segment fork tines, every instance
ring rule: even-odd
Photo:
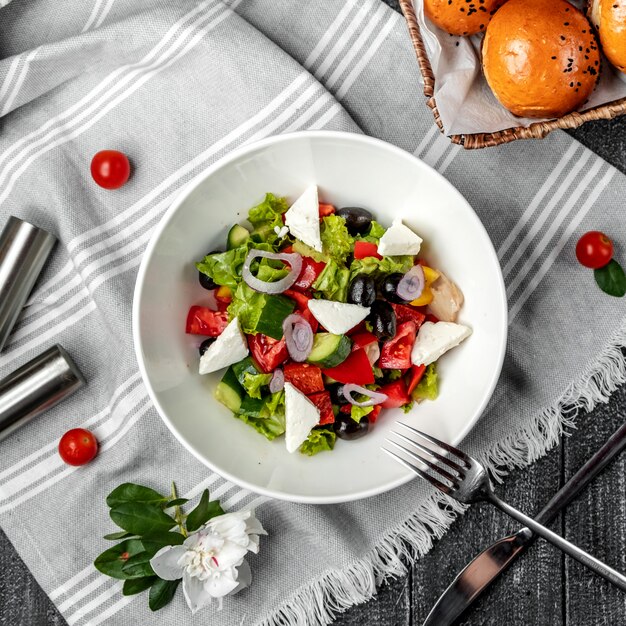
[[[387,448],[383,447],[384,451],[444,493],[449,494],[459,487],[458,480],[462,481],[465,476],[465,469],[470,468],[470,460],[463,452],[403,422],[397,422],[413,435],[409,436],[393,430],[392,435],[403,441],[403,444],[387,437],[386,441],[400,451],[402,456]],[[416,436],[439,448],[449,454],[442,454],[418,441]],[[453,455],[460,459],[460,463],[452,460],[449,455]],[[426,471],[428,468],[437,474],[437,478]]]

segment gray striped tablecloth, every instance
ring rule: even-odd
[[[302,506],[261,499],[208,471],[173,439],[151,406],[139,375],[131,344],[130,305],[136,270],[152,229],[179,190],[234,147],[275,133],[322,128],[364,132],[390,141],[424,159],[457,186],[479,213],[496,246],[506,279],[510,310],[510,339],[503,377],[489,408],[464,445],[491,465],[523,466],[547,451],[577,408],[603,401],[626,376],[620,346],[625,345],[624,302],[601,294],[574,260],[573,245],[578,234],[593,227],[613,234],[619,255],[626,253],[625,178],[565,134],[556,133],[545,139],[467,154],[438,134],[419,89],[417,64],[401,17],[376,0],[313,0],[303,3],[280,0],[13,0],[0,0],[0,207],[2,223],[12,213],[54,231],[62,241],[0,359],[2,376],[58,341],[73,354],[90,382],[86,389],[0,444],[0,525],[71,626],[106,624],[326,624],[337,611],[372,595],[379,580],[404,571],[400,556],[422,554],[445,529],[454,515],[430,489],[415,483],[367,501],[338,506]],[[120,583],[100,575],[90,564],[105,545],[100,536],[112,530],[103,497],[120,482],[131,480],[163,489],[174,478],[188,497],[208,486],[228,509],[253,504],[270,535],[252,561],[253,587],[228,601],[220,614],[214,606],[192,618],[180,595],[163,611],[151,615],[144,596],[121,597]],[[113,193],[95,187],[88,174],[91,155],[104,147],[124,150],[136,165],[130,184]],[[94,430],[102,445],[100,457],[86,469],[64,466],[55,451],[59,435],[78,424]]]

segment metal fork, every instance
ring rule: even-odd
[[[498,498],[494,493],[487,472],[480,463],[460,450],[402,422],[397,422],[406,429],[407,435],[393,430],[391,434],[402,441],[402,444],[392,439],[385,439],[403,454],[400,455],[383,446],[384,451],[442,492],[462,503],[469,504],[481,501],[489,502],[525,526],[622,590],[626,592],[626,577],[589,554]],[[442,453],[432,449],[419,441],[420,439],[440,449]],[[437,475],[428,474],[428,468]],[[452,456],[458,459],[453,461]]]

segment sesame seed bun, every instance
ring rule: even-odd
[[[466,36],[482,32],[486,29],[487,25],[498,8],[506,2],[506,0],[424,0],[424,8],[426,16],[438,27],[453,35]]]
[[[483,69],[486,79],[498,100],[516,116],[534,118],[551,118],[560,117],[581,107],[595,88],[599,74],[600,64],[599,46],[591,25],[584,14],[566,0],[509,0],[496,14],[488,26],[482,50]]]
[[[626,74],[626,0],[590,0],[588,14],[598,32],[602,49],[610,63],[620,71]]]

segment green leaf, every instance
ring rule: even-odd
[[[124,583],[122,592],[124,596],[128,596],[137,594],[151,587],[158,579],[156,576],[148,576],[148,577],[132,579],[127,579]]]
[[[214,517],[224,514],[224,512],[220,505],[219,501],[209,501],[209,491],[205,488],[199,503],[196,508],[191,511],[187,517],[186,524],[187,530],[191,532],[195,531],[208,521]]]
[[[608,264],[601,268],[594,270],[595,279],[600,289],[609,295],[616,297],[623,297],[626,293],[626,276],[623,269],[618,262],[613,259]]]
[[[118,579],[127,579],[131,577],[122,570],[124,564],[132,557],[144,551],[144,547],[141,541],[137,539],[129,539],[105,551],[96,558],[94,565],[99,571],[108,576]]]
[[[437,372],[435,363],[432,363],[427,366],[425,373],[415,389],[413,391],[411,395],[414,401],[429,400],[434,400],[438,397],[439,389]]]
[[[165,508],[170,508],[176,506],[180,506],[185,504],[190,500],[183,498],[178,498],[169,501],[165,504]]]
[[[136,536],[131,533],[124,531],[120,531],[122,532],[117,532],[108,534],[103,537],[104,539],[109,540],[115,540],[126,539],[134,536]]]
[[[155,583],[151,586],[149,594],[149,606],[152,611],[156,611],[167,605],[173,598],[177,588],[181,581],[180,580],[170,581],[159,579],[157,579]]]
[[[111,509],[110,516],[115,523],[126,531],[140,535],[157,532],[165,532],[171,529],[175,525],[175,521],[158,506],[154,504],[150,504],[139,502],[124,502]]]
[[[145,551],[154,555],[157,551],[166,546],[182,545],[185,539],[183,535],[178,532],[159,532],[157,533],[152,533],[144,535],[141,540],[144,547]]]
[[[128,578],[140,578],[155,575],[155,573],[150,564],[150,560],[154,555],[145,551],[129,558],[122,566],[122,572],[128,575]]]
[[[329,451],[333,449],[335,444],[336,436],[334,431],[327,429],[313,429],[310,433],[308,437],[300,447],[300,452],[308,456],[312,456],[323,451]]]
[[[123,503],[128,502],[159,503],[165,502],[168,499],[152,489],[144,486],[130,483],[125,483],[120,485],[110,493],[106,500],[107,505],[111,508]]]

